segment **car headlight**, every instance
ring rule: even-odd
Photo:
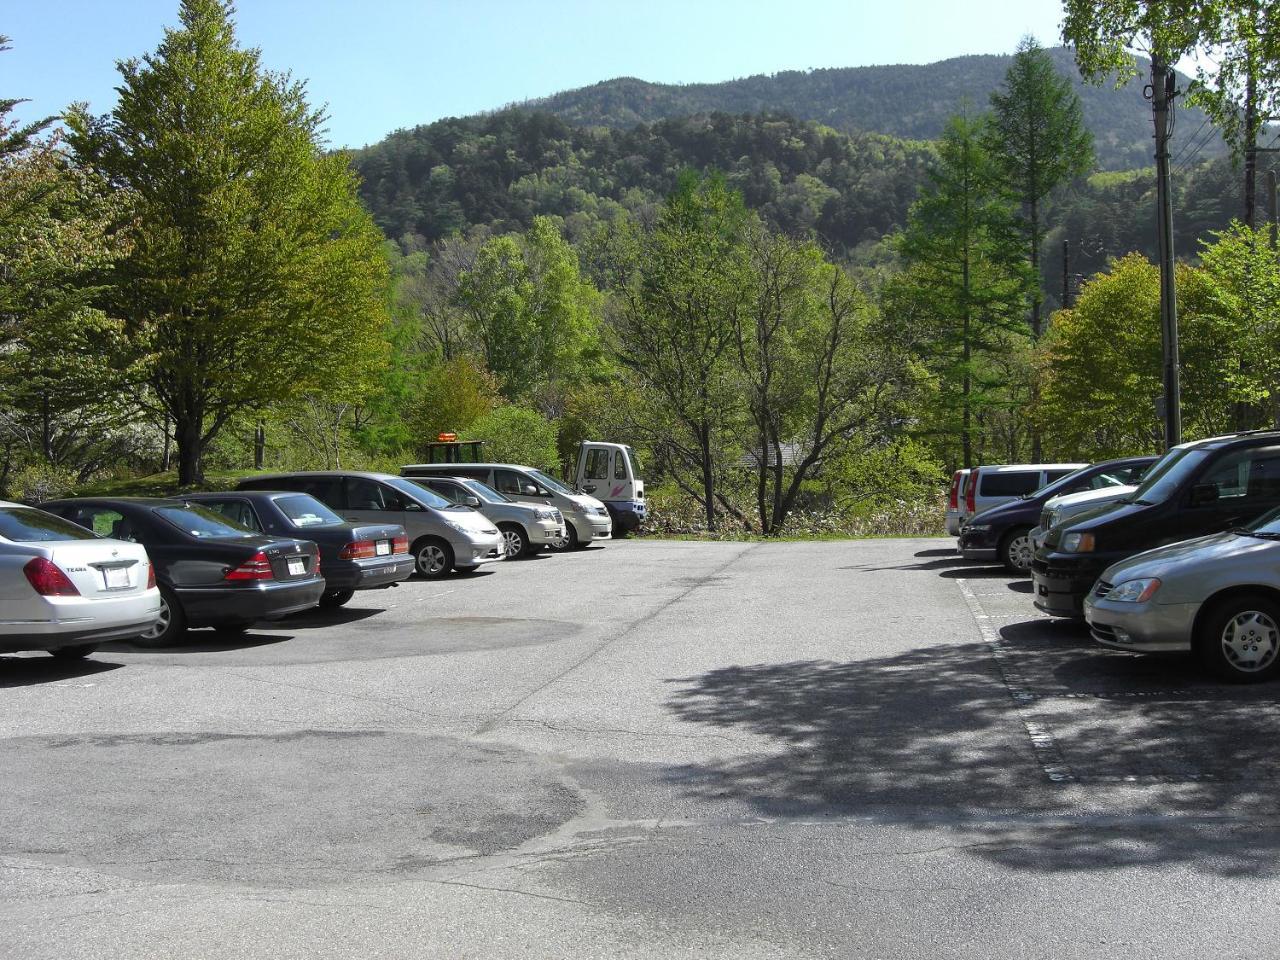
[[[456,522],[447,519],[443,522],[449,527],[455,531],[464,534],[471,534],[472,532],[470,529]]]
[[[1047,529],[1057,525],[1061,519],[1061,512],[1057,510],[1053,510],[1049,512],[1047,521],[1044,527]]]
[[[1094,552],[1096,544],[1095,536],[1091,533],[1068,533],[1061,542],[1061,551],[1073,553]]]
[[[554,521],[558,520],[558,513],[553,510],[547,510],[539,509],[536,513],[536,518],[541,521]]]
[[[1117,602],[1129,602],[1138,603],[1145,602],[1151,598],[1161,586],[1162,581],[1157,578],[1140,578],[1123,582],[1113,587],[1104,599]]]

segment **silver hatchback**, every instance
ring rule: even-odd
[[[1268,678],[1280,671],[1280,511],[1273,511],[1245,527],[1158,548],[1133,556],[1106,569],[1083,606],[1094,639],[1107,647],[1138,652],[1194,652],[1205,666],[1226,679],[1250,683]]]

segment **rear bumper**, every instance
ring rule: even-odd
[[[271,582],[242,587],[177,588],[176,593],[190,626],[208,626],[243,623],[277,619],[314,607],[326,590],[326,580],[322,577],[311,577],[305,580],[290,582]]]
[[[150,629],[154,624],[159,613],[160,599],[158,590],[153,589],[133,596],[94,599],[76,598],[56,598],[70,602],[50,604],[51,618],[46,620],[0,620],[0,653],[27,650],[51,650],[66,646],[105,642],[136,637]]]
[[[357,560],[324,561],[322,571],[327,591],[361,590],[381,588],[404,580],[411,576],[415,568],[413,558],[405,553],[391,556]]]
[[[961,521],[959,515],[948,511],[945,522],[945,528],[948,535],[953,536],[959,536],[961,529]]]

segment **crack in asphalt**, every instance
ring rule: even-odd
[[[663,613],[721,574],[752,551],[758,544],[752,543],[709,572],[698,577],[683,591],[632,622],[620,632],[613,635],[554,676],[545,681],[475,730],[473,736],[490,732],[503,722],[517,710],[536,696],[593,659],[615,644],[625,639],[637,630],[651,622]]]
[[[507,721],[512,724],[533,725],[545,729],[560,732],[571,732],[589,734],[620,734],[652,738],[694,740],[715,739],[736,743],[735,738],[722,734],[711,733],[699,734],[684,734],[665,732],[650,732],[620,728],[602,727],[584,727],[558,724],[531,718],[521,718]]]

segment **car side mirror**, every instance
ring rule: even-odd
[[[1216,484],[1208,483],[1210,484],[1199,484],[1192,487],[1190,497],[1190,503],[1193,507],[1215,502],[1219,499],[1219,492]]]
[[[540,496],[542,494],[538,487],[531,484],[522,485],[522,494],[528,496]]]
[[[465,498],[465,504],[470,507],[476,509],[480,508],[481,502],[477,496],[472,495]]]
[[[425,509],[421,505],[414,501],[406,501],[404,508],[406,512],[421,512]]]

